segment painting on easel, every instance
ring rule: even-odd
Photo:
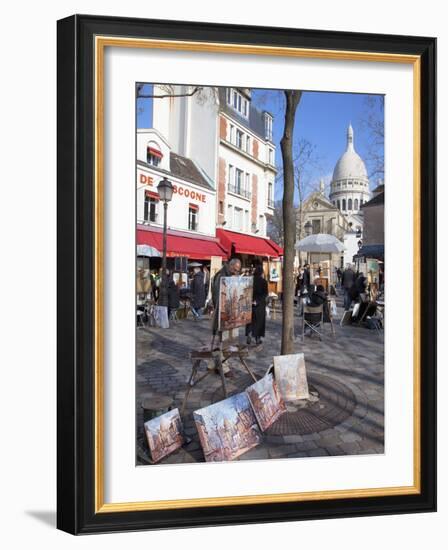
[[[231,330],[238,327],[247,325],[252,321],[253,277],[222,277],[220,283],[219,322],[219,331]]]

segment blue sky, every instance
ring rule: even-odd
[[[367,106],[369,95],[363,94],[324,92],[303,92],[296,114],[294,141],[306,140],[312,145],[314,161],[307,169],[307,191],[317,188],[321,177],[328,184],[337,161],[346,149],[346,132],[348,125],[352,124],[354,131],[354,144],[356,150],[366,163],[368,174],[372,171],[368,153],[370,136],[364,122],[367,111],[378,120],[382,120],[383,114],[377,102],[370,107],[370,112]],[[283,132],[285,103],[282,91],[252,89],[252,101],[261,110],[267,110],[274,115],[273,140],[276,146],[276,166],[282,168],[280,141]],[[138,100],[137,127],[152,127],[152,100]],[[280,178],[276,184],[275,200],[282,198],[282,183]],[[145,85],[144,90],[147,94],[152,92],[152,85]],[[372,190],[377,182],[375,178],[370,184]],[[384,150],[379,153],[384,155]]]

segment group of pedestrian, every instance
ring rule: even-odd
[[[355,272],[350,264],[349,264],[342,274],[341,277],[341,285],[344,291],[344,310],[347,311],[350,309],[352,302],[360,301],[364,301],[368,282],[366,276],[361,272]]]

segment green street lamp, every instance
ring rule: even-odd
[[[159,305],[166,306],[168,305],[167,292],[167,275],[166,271],[167,239],[167,210],[168,204],[172,199],[174,189],[172,184],[165,176],[159,183],[157,187],[158,193],[161,201],[163,201],[164,210],[163,223],[163,243],[162,266],[162,274],[160,294],[159,301]]]

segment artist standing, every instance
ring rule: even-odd
[[[263,270],[261,265],[257,265],[254,270],[253,287],[252,322],[246,326],[247,343],[251,344],[251,336],[255,337],[256,344],[261,344],[261,337],[265,337],[266,311],[266,299],[268,295],[268,287],[267,282],[264,278]]]
[[[201,318],[202,312],[205,305],[206,297],[204,281],[204,274],[199,267],[195,267],[193,279],[191,283],[190,290],[192,295],[191,298],[191,308],[194,315],[196,319]]]

